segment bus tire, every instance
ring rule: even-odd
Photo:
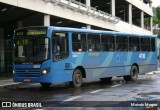
[[[40,83],[42,87],[47,88],[49,88],[50,87],[52,83]]]
[[[105,78],[100,78],[101,82],[105,83],[106,82],[111,82],[112,78],[113,77],[109,77]]]
[[[125,81],[137,81],[138,77],[138,70],[137,66],[134,65],[131,67],[130,74],[131,75],[123,76]]]
[[[72,79],[72,83],[71,81],[70,84],[72,87],[78,88],[81,87],[83,81],[82,74],[81,70],[79,69],[75,69],[73,73]]]

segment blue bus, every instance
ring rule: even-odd
[[[110,81],[113,76],[123,76],[125,81],[137,81],[138,75],[157,70],[158,61],[157,58],[157,37],[154,35],[136,34],[120,32],[108,31],[95,30],[58,27],[49,26],[47,27],[27,27],[15,30],[14,35],[14,53],[13,70],[14,82],[31,82],[40,83],[44,87],[50,87],[51,84],[61,83],[65,82],[69,82],[73,87],[77,88],[81,86],[84,78],[89,79],[93,79],[97,78],[104,82]]]

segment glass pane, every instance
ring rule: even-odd
[[[140,51],[140,48],[139,37],[130,37],[129,40],[130,44],[129,42],[129,51]]]
[[[86,51],[87,50],[86,39],[86,34],[82,34],[74,33],[72,35],[72,47],[73,51],[77,51],[81,52],[82,51]]]
[[[150,42],[150,38],[141,38],[141,51],[150,51],[151,49]]]
[[[53,52],[53,57],[54,61],[57,61],[68,57],[69,55],[69,48],[68,37],[68,33],[61,32],[57,32],[53,34],[52,43],[53,47],[53,51],[52,54]]]
[[[115,51],[115,43],[114,36],[104,35],[102,35],[102,51]]]
[[[89,34],[88,37],[88,50],[89,52],[93,52],[97,51],[95,52],[100,51],[100,47],[101,49],[100,44],[100,35],[96,34]]]
[[[116,38],[116,51],[128,51],[128,37],[119,36],[117,37]]]
[[[44,37],[33,37],[35,38],[26,39],[28,38],[24,39],[15,39],[14,42],[14,60],[15,62],[19,62],[24,63],[22,62],[29,63],[40,62],[45,60],[49,58],[49,39]]]

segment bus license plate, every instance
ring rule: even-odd
[[[32,80],[28,79],[24,79],[24,82],[30,82]]]

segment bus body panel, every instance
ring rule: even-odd
[[[133,64],[137,64],[139,69],[139,74],[143,74],[147,72],[156,70],[157,66],[156,55],[156,53],[152,52],[126,52],[128,53],[120,52],[100,52],[101,60],[100,65],[98,59],[100,58],[96,59],[95,55],[94,58],[94,59],[91,64],[89,60],[87,60],[89,56],[85,53],[76,52],[73,54],[72,61],[72,66],[74,70],[77,66],[83,66],[86,71],[86,77],[89,78],[100,78],[104,77],[121,76],[128,75],[130,74],[130,70]],[[94,57],[92,56],[90,56],[90,57]],[[135,62],[136,61],[138,62]]]
[[[58,83],[66,81],[71,81],[72,80],[72,76],[73,70],[71,70],[72,66],[71,68],[71,63],[70,58],[68,58],[61,61],[55,62],[53,63],[53,67],[54,73],[53,71],[55,78],[55,83]]]
[[[14,81],[17,82],[38,82],[36,83],[43,82],[51,82],[49,83],[53,82],[54,84],[54,80],[55,76],[54,78],[53,68],[51,67],[52,63],[51,65],[51,60],[47,60],[49,61],[46,61],[41,64],[14,64],[14,66],[13,66],[16,73],[15,75],[14,73]],[[45,69],[48,69],[46,68],[50,68],[50,71],[45,75],[41,75],[41,71]]]
[[[101,52],[103,51],[95,52],[73,52],[72,49],[72,33],[78,33],[82,32],[88,34],[88,33],[92,33],[119,35],[126,35],[131,37],[138,36],[143,36],[145,35],[134,34],[119,32],[100,31],[81,29],[66,28],[56,27],[48,27],[47,37],[50,39],[50,59],[49,59],[41,64],[13,64],[13,67],[16,73],[15,75],[14,73],[14,81],[17,82],[29,82],[50,83],[59,83],[68,81],[72,81],[72,77],[73,73],[76,68],[76,67],[81,66],[85,69],[86,77],[87,78],[102,78],[106,77],[119,76],[130,75],[130,70],[133,64],[134,64],[138,65],[139,73],[140,74],[144,74],[144,73],[157,70],[157,64],[158,66],[157,57],[157,47],[155,52],[129,52],[131,51],[125,52],[115,52],[117,51],[109,52]],[[60,32],[60,31],[68,33],[69,37],[69,55],[67,58],[57,61],[58,62],[53,61],[53,54],[52,49],[53,51],[53,45],[51,41],[53,32]],[[41,74],[42,70],[47,69],[45,68],[50,68],[50,71],[45,75]],[[154,36],[146,35],[146,37],[156,37]],[[36,74],[31,74],[34,73]]]

